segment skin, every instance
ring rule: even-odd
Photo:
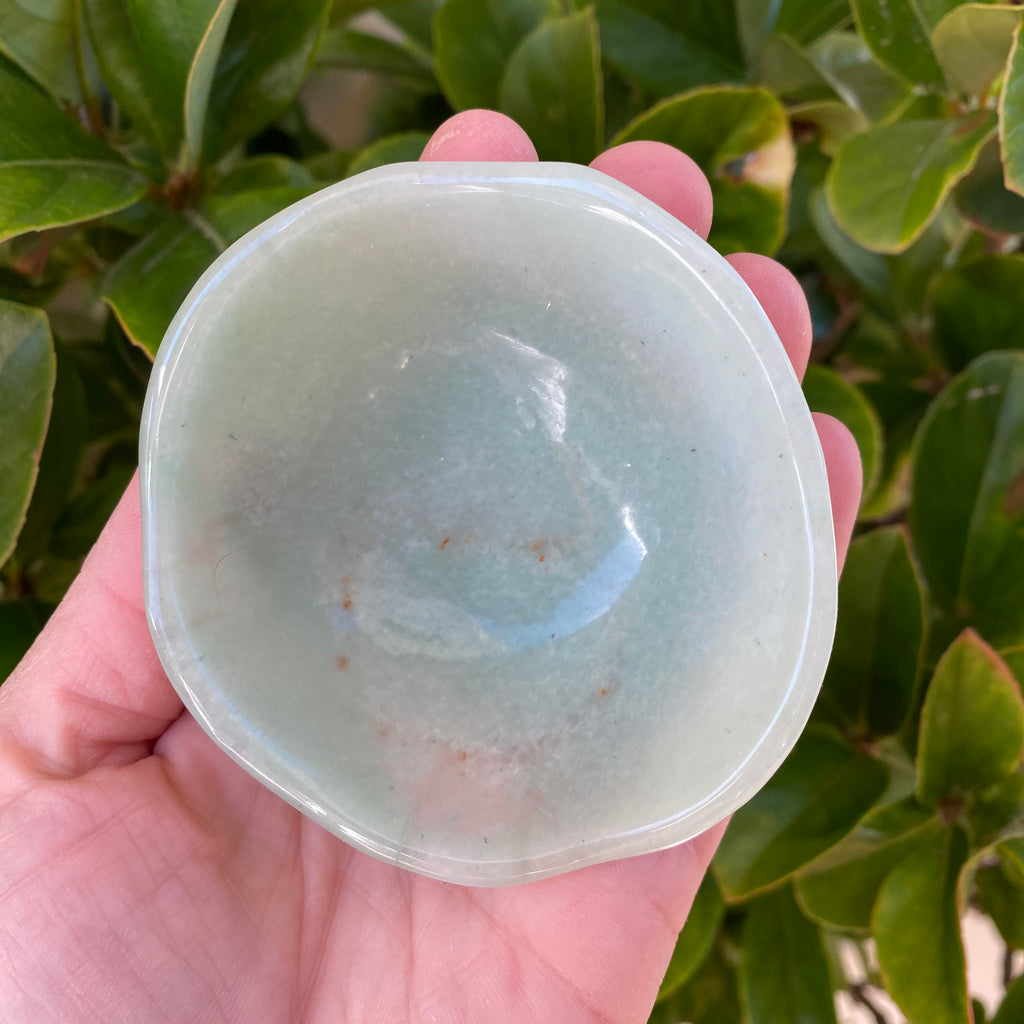
[[[0,694],[0,1008],[10,1024],[271,1022],[424,1024],[645,1022],[685,915],[725,825],[671,850],[593,867],[528,885],[497,889],[461,888],[406,873],[352,850],[262,787],[217,748],[183,709],[157,658],[143,614],[139,494],[133,482],[51,622]],[[665,145],[638,141],[605,152],[593,166],[633,187],[706,236],[712,217],[710,187],[693,160]],[[773,321],[799,377],[806,367],[811,335],[807,305],[793,275],[769,258],[744,253],[729,258]],[[443,124],[426,148],[424,160],[536,160],[534,149],[523,131],[501,115],[472,110]],[[830,481],[840,559],[845,554],[860,494],[860,465],[854,440],[837,420],[816,417]]]

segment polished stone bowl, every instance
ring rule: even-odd
[[[427,164],[385,166],[326,189],[278,214],[237,242],[201,277],[168,330],[154,367],[141,439],[146,589],[151,630],[169,677],[198,721],[232,758],[302,812],[370,855],[424,874],[467,884],[512,884],[680,843],[724,817],[761,787],[794,744],[809,714],[831,651],[836,605],[836,562],[826,472],[811,417],[780,341],[741,278],[706,243],[650,201],[597,171],[566,164]]]

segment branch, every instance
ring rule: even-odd
[[[850,986],[848,990],[854,1001],[865,1008],[872,1016],[877,1024],[890,1024],[887,1018],[882,1011],[870,998],[868,994],[868,987],[863,983],[855,983]]]

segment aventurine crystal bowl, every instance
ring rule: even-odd
[[[193,715],[229,756],[302,812],[364,852],[426,875],[464,884],[510,884],[678,844],[726,816],[761,787],[791,748],[809,715],[830,652],[836,607],[836,562],[826,474],[813,423],[779,339],[741,279],[706,243],[640,195],[594,170],[566,164],[404,164],[373,170],[317,193],[263,223],[220,256],[190,293],[162,341],[147,402],[141,443],[146,597],[154,640],[169,676]]]

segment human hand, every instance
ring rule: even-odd
[[[410,874],[356,852],[270,792],[225,755],[186,712],[160,666],[143,611],[139,493],[133,482],[52,622],[0,693],[0,1019],[11,1024],[278,1022],[583,1024],[645,1021],[676,938],[724,825],[672,850],[596,866],[517,888],[465,889]],[[711,223],[711,188],[692,160],[660,143],[636,142],[607,151],[593,165],[657,202],[705,237]],[[798,284],[780,265],[762,256],[730,256],[776,328],[799,376],[810,349],[810,316]],[[524,132],[502,116],[478,111],[457,115],[439,129],[423,154],[429,160],[536,160]],[[860,465],[854,440],[836,420],[816,416],[829,474],[840,559],[845,552],[860,495]]]

